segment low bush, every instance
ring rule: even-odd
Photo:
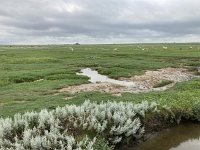
[[[153,88],[157,88],[165,86],[170,84],[174,82],[173,81],[167,80],[163,80],[157,84],[153,86]]]
[[[75,149],[79,150],[83,149],[90,150],[95,149],[96,146],[104,144],[105,149],[108,149],[106,145],[114,145],[121,142],[127,138],[138,139],[142,137],[144,133],[144,127],[142,123],[145,113],[157,111],[157,104],[153,103],[143,102],[139,104],[135,104],[126,102],[116,102],[98,103],[100,104],[89,102],[91,101],[85,101],[81,106],[71,105],[67,105],[64,107],[58,107],[54,110],[49,111],[45,109],[38,112],[28,112],[22,115],[20,114],[16,114],[13,119],[11,118],[0,119],[0,148],[3,150],[5,149],[10,150],[31,150],[35,149],[56,150],[63,150],[65,149],[70,150]],[[97,137],[101,137],[101,138],[106,140],[106,143],[102,140],[98,140]]]

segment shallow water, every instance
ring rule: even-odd
[[[200,150],[200,124],[186,123],[180,125],[164,131],[160,133],[154,137],[141,144],[136,148],[130,148],[127,150]]]
[[[84,68],[86,69],[82,69],[81,72],[82,73],[77,73],[77,75],[81,75],[89,77],[90,79],[89,81],[93,83],[104,82],[110,83],[123,86],[135,86],[137,85],[133,82],[129,81],[123,81],[119,80],[111,79],[108,77],[104,75],[99,74],[98,72],[89,68]]]

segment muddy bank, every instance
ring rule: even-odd
[[[174,83],[187,81],[190,80],[196,76],[191,73],[192,72],[187,71],[187,69],[181,68],[165,68],[155,71],[146,71],[144,75],[136,76],[134,76],[129,79],[130,81],[134,81],[141,85],[142,85],[148,88],[149,89],[153,88],[153,86],[157,84],[161,81],[166,80],[174,82]],[[120,78],[123,79],[128,80],[125,78]]]
[[[118,80],[111,79],[104,75],[99,74],[98,72],[89,68],[81,69],[81,73],[77,73],[77,75],[81,75],[89,77],[89,81],[92,83],[73,86],[69,86],[59,90],[59,92],[66,92],[72,94],[80,93],[83,92],[98,91],[104,93],[104,92],[109,93],[113,94],[111,95],[121,96],[122,93],[143,93],[153,91],[163,91],[168,89],[174,86],[176,83],[190,80],[198,76],[196,76],[191,72],[187,71],[187,69],[181,68],[168,68],[160,69],[156,71],[146,71],[144,75],[136,76],[134,76],[130,78],[121,78]],[[166,85],[164,84],[162,85],[165,81]]]

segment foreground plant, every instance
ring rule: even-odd
[[[39,113],[35,112],[28,112],[22,115],[20,114],[16,114],[13,119],[9,118],[4,119],[0,119],[0,149],[16,150],[38,149],[53,150],[63,150],[65,149],[70,150],[75,149],[79,150],[84,149],[90,150],[94,149],[94,147],[96,140],[96,136],[100,136],[104,138],[111,144],[116,144],[127,138],[139,139],[144,133],[144,128],[141,119],[144,118],[145,114],[150,111],[157,111],[157,105],[154,103],[143,102],[139,104],[135,104],[124,102],[110,102],[98,104],[94,102],[86,101],[80,106],[72,105],[67,105],[64,107],[57,107],[55,110],[49,111],[45,109],[40,111]]]

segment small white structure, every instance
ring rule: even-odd
[[[119,48],[114,48],[114,51],[117,51],[118,49]]]

